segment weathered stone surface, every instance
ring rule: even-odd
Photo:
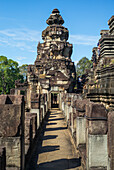
[[[33,93],[31,95],[31,108],[34,109],[38,109],[39,107],[40,98],[39,100],[39,94]]]
[[[6,162],[7,170],[9,166],[11,170],[12,167],[14,167],[18,169],[22,168],[22,170],[24,170],[24,126],[25,112],[25,108],[24,97],[20,95],[0,95],[0,146],[5,146],[6,148]]]
[[[85,116],[85,112],[86,106],[89,102],[89,100],[87,99],[82,99],[84,100],[78,99],[76,101],[76,110],[77,116],[81,116],[79,117]]]
[[[87,154],[88,167],[87,169],[98,167],[99,170],[100,167],[107,168],[108,157],[107,150],[107,135],[88,135],[88,139],[87,146],[85,147],[89,148],[87,150],[88,156]]]
[[[86,105],[86,115],[88,122],[88,133],[91,134],[95,135],[100,134],[106,134],[107,132],[108,127],[107,126],[107,112],[104,106],[102,105],[104,104],[98,104],[90,102],[90,103]]]
[[[81,156],[81,160],[82,170],[87,170],[86,167],[87,167],[86,160],[87,159],[86,154],[86,144],[80,144],[78,147],[79,153],[80,158]]]
[[[103,117],[106,121],[107,117],[107,113],[106,109],[103,104],[95,103],[91,102],[87,104],[86,107],[86,114],[88,118],[90,118],[97,119],[97,117],[99,121],[100,117],[102,121]]]
[[[113,36],[114,34],[114,15],[108,20],[108,24],[110,29],[110,32]]]
[[[76,139],[77,143],[76,141],[77,147],[79,147],[79,145],[87,143],[86,142],[86,118],[82,117],[77,117],[76,122]]]
[[[0,136],[19,136],[20,134],[20,130],[21,116],[24,116],[24,109],[22,114],[23,103],[24,105],[24,100],[23,96],[5,95],[1,95],[0,98]]]
[[[84,91],[83,91],[91,101],[96,102],[103,103],[105,107],[109,110],[114,110],[114,69],[114,28],[114,16],[112,16],[109,20],[108,22],[109,26],[109,30],[101,30],[100,35],[101,33],[101,38],[99,39],[98,46],[93,48],[93,56],[92,54],[93,67],[88,75],[88,82],[86,83]]]
[[[46,21],[49,25],[42,33],[42,39],[45,41],[42,43],[38,43],[37,52],[38,54],[36,59],[34,65],[29,65],[28,70],[28,89],[29,87],[28,96],[28,100],[32,103],[28,106],[31,108],[38,108],[38,103],[34,99],[33,94],[48,93],[48,91],[62,91],[66,90],[72,92],[75,85],[75,77],[76,77],[74,64],[71,60],[70,58],[72,53],[72,44],[67,43],[68,35],[68,29],[62,26],[64,22],[58,10],[54,9],[48,20]]]
[[[25,153],[27,157],[29,157],[30,153],[29,149],[30,151],[33,147],[33,141],[36,134],[37,128],[37,114],[36,113],[32,113],[26,112],[25,123]],[[28,152],[29,150],[29,154]]]
[[[19,168],[21,167],[21,163],[20,162],[22,157],[20,156],[22,156],[21,153],[21,146],[20,137],[0,137],[0,146],[2,145],[3,147],[3,144],[6,148],[6,166],[9,167],[15,167]]]
[[[108,115],[108,153],[110,160],[110,169],[113,169],[114,165],[114,110],[113,112],[109,112]]]

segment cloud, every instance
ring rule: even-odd
[[[70,42],[74,44],[83,45],[96,46],[97,43],[100,37],[101,36],[96,36],[82,35],[70,35],[70,39],[69,37]]]
[[[22,60],[27,58],[28,57],[23,57],[19,56],[21,57],[17,57],[17,60],[21,61]]]
[[[31,30],[26,28],[17,28],[15,29],[8,29],[0,30],[0,45],[3,46],[9,46],[15,48],[15,47],[23,51],[27,51],[32,53],[36,53],[37,49],[37,45],[39,41],[42,42],[41,37],[41,32],[35,30]],[[70,35],[69,41],[74,44],[90,46],[96,46],[97,43],[100,37],[98,36],[81,35]]]
[[[23,28],[21,29],[10,29],[0,30],[0,35],[8,36],[9,37],[13,39],[13,40],[17,40],[30,41],[37,41],[41,39],[40,36],[41,33],[39,31],[33,30]]]
[[[40,42],[41,40],[41,33],[39,31],[33,30],[22,28],[20,29],[8,29],[0,30],[0,44],[3,45],[7,45],[12,47],[16,47],[20,49],[21,50],[28,50],[30,52],[34,52],[36,50],[36,46],[39,40]]]

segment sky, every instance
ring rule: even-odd
[[[42,42],[42,31],[47,28],[46,20],[48,19],[54,8],[58,8],[65,22],[63,26],[69,29],[69,37],[68,42],[73,44],[73,52],[71,58],[76,64],[81,58],[86,56],[89,59],[91,59],[92,53],[92,48],[96,46],[98,41],[100,37],[100,31],[104,29],[109,29],[108,25],[108,21],[114,13],[114,0],[0,0],[0,56],[2,55],[19,63],[19,65],[26,64],[33,64],[36,58],[37,54],[37,46],[39,41]]]

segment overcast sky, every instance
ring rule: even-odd
[[[49,16],[54,8],[58,8],[65,22],[63,26],[67,27],[69,31],[69,42],[73,44],[73,50],[72,59],[75,63],[85,56],[90,59],[92,54],[92,48],[97,45],[97,42],[100,37],[100,30],[105,29],[109,29],[107,22],[114,13],[114,0],[0,0],[0,55],[3,55],[16,61],[21,65],[24,64],[33,64],[36,58],[37,52],[37,45],[39,41],[42,41],[41,34],[43,30],[47,27],[46,21]]]

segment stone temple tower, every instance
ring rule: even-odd
[[[35,61],[34,65],[29,65],[28,70],[28,91],[29,101],[31,101],[31,97],[35,96],[32,94],[39,94],[41,93],[48,94],[50,93],[50,96],[52,96],[51,101],[54,95],[56,100],[57,96],[55,95],[59,95],[62,91],[66,90],[68,92],[73,92],[74,86],[75,86],[76,76],[74,62],[71,61],[72,47],[74,46],[68,42],[67,41],[69,36],[69,32],[68,29],[63,26],[64,21],[58,9],[54,9],[49,17],[46,22],[49,26],[42,32],[42,38],[44,42],[42,43],[39,42],[37,48],[37,57]]]

